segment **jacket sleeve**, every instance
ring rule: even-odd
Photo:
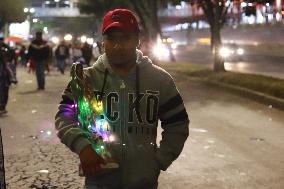
[[[185,142],[189,134],[189,127],[188,129],[189,122],[188,115],[185,108],[182,98],[175,85],[173,79],[169,76],[170,77],[163,87],[161,94],[161,99],[159,107],[159,118],[161,122],[161,126],[163,130],[162,135],[162,140],[160,141],[160,145],[156,152],[156,157],[161,169],[165,171],[177,157],[178,157],[182,150]]]
[[[69,149],[79,155],[82,149],[83,149],[88,145],[90,144],[87,138],[86,138],[81,130],[78,125],[79,124],[76,113],[75,104],[73,98],[73,96],[70,89],[70,85],[68,85],[68,86],[64,91],[62,96],[62,100],[59,105],[58,110],[55,117],[55,126],[57,131],[58,131],[57,135],[60,139],[62,143],[66,145]]]

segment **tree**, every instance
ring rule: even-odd
[[[156,41],[158,34],[162,34],[161,33],[160,25],[158,19],[158,9],[166,6],[170,2],[176,4],[180,2],[180,0],[95,0],[97,1],[91,0],[79,0],[78,6],[81,12],[90,14],[91,13],[96,14],[97,18],[101,18],[108,10],[115,8],[126,8],[130,9],[136,13],[139,18],[140,24],[142,28],[142,35],[147,39],[145,40],[149,42]]]
[[[189,2],[192,6],[196,5],[202,8],[203,12],[204,15],[207,21],[210,26],[211,40],[211,48],[213,53],[214,59],[214,63],[213,70],[217,72],[221,71],[225,71],[224,62],[224,60],[220,57],[218,53],[220,48],[222,44],[221,38],[221,34],[220,32],[226,20],[228,9],[230,6],[233,0],[190,0],[186,2]]]
[[[22,22],[25,20],[25,16],[23,11],[24,7],[24,1],[22,0],[12,0],[14,1],[8,0],[0,0],[0,31],[6,23],[17,22]]]
[[[139,17],[141,26],[142,26],[144,36],[147,42],[156,41],[158,34],[162,34],[161,33],[160,25],[158,19],[158,9],[166,6],[169,2],[175,5],[181,2],[180,0],[116,0],[79,0],[79,7],[82,12],[89,13],[95,13],[98,17],[102,17],[105,12],[110,9],[117,7],[125,8],[129,8],[136,12]],[[224,60],[219,56],[217,52],[221,45],[221,38],[220,31],[225,21],[226,16],[228,9],[230,1],[228,0],[186,0],[192,5],[196,5],[196,4],[202,8],[205,16],[210,26],[211,32],[211,46],[214,53],[214,71],[224,71]]]
[[[89,0],[79,0],[79,7],[82,12],[89,13],[94,13],[98,16],[101,17],[106,11],[110,9],[119,7],[124,8],[129,8],[136,12],[139,17],[143,30],[144,37],[145,37],[150,41],[156,41],[157,37],[157,34],[161,34],[160,25],[158,21],[158,9],[164,7],[169,3],[171,3],[175,5],[181,2],[181,0],[95,0],[97,1]],[[211,36],[211,46],[214,57],[214,71],[225,71],[224,65],[224,61],[218,54],[219,49],[222,44],[220,31],[224,24],[225,23],[228,10],[232,2],[237,2],[240,4],[241,1],[231,0],[184,0],[192,5],[196,5],[202,8],[205,17],[210,26]]]

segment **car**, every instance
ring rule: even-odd
[[[175,47],[174,39],[168,36],[163,36],[153,48],[153,53],[155,57],[159,60],[169,60],[173,62],[175,61],[175,58],[173,50],[176,46]]]
[[[219,50],[219,56],[220,56],[226,61],[242,61],[243,59],[244,53],[244,49],[239,46],[235,43],[229,43],[222,45],[222,46]]]

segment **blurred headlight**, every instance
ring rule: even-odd
[[[153,48],[153,52],[156,57],[159,58],[164,57],[168,57],[169,55],[169,49],[164,46],[165,45],[159,44],[157,45]]]
[[[172,43],[171,46],[172,49],[176,49],[177,48],[177,44],[176,43]]]
[[[219,55],[224,58],[228,57],[229,55],[230,57],[231,51],[230,49],[226,47],[223,47],[219,49]]]
[[[244,54],[244,50],[242,48],[238,48],[237,51],[238,56],[239,55],[243,55]]]

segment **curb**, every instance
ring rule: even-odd
[[[229,91],[240,95],[250,99],[266,105],[270,105],[274,108],[284,111],[284,100],[279,98],[268,95],[245,88],[237,86],[226,84],[218,82],[209,81],[200,79],[201,81],[206,83],[212,85],[222,88]]]
[[[250,99],[254,101],[258,102],[265,105],[272,106],[272,107],[282,111],[284,111],[284,99],[279,98],[262,93],[252,90],[246,88],[228,84],[226,84],[218,82],[209,81],[205,79],[201,79],[197,77],[188,76],[182,72],[176,71],[167,70],[171,72],[179,73],[183,74],[191,79],[198,81],[200,81],[213,86],[225,89],[226,90],[235,94],[237,94]]]

